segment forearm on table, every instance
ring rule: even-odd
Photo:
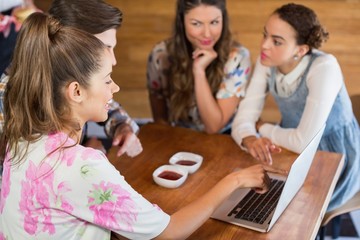
[[[319,89],[319,79],[315,78],[308,79],[309,94],[306,100],[305,107],[298,125],[296,128],[283,128],[277,125],[265,124],[260,128],[260,134],[272,140],[275,144],[283,147],[295,152],[300,153],[310,141],[315,134],[326,123],[337,95],[342,85],[338,82],[334,82],[333,86],[327,86],[320,90]],[[326,85],[325,81],[322,85]]]
[[[259,119],[262,113],[263,108],[266,96],[265,90],[261,91],[257,91],[255,85],[254,87],[254,82],[250,82],[250,85],[246,94],[245,98],[240,101],[239,107],[233,121],[231,134],[233,138],[239,146],[241,146],[243,138],[250,136],[256,136],[258,133],[256,129],[256,123]]]
[[[226,124],[226,122],[223,114],[222,111],[212,95],[205,97],[201,97],[203,96],[196,97],[197,101],[198,108],[201,119],[205,127],[205,131],[210,134],[219,132]]]
[[[205,75],[201,75],[199,74],[195,80],[195,96],[196,102],[199,112],[201,119],[205,127],[205,131],[209,133],[215,133],[222,129],[226,123],[224,123],[224,117],[222,112],[217,102],[213,96]]]
[[[233,121],[232,125],[231,136],[240,147],[244,147],[243,144],[243,139],[250,136],[257,136],[258,134],[255,125],[257,120],[260,115],[260,111],[256,113],[257,112],[248,113],[242,104],[243,104],[243,99]]]
[[[309,99],[308,98],[305,108],[298,125],[296,128],[283,128],[277,125],[268,124],[264,124],[260,129],[260,134],[268,138],[275,144],[290,150],[297,153],[300,153],[310,141],[315,134],[325,123],[327,119],[331,109],[331,105],[325,102],[322,104],[316,101]]]

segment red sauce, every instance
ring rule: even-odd
[[[181,165],[190,166],[194,165],[197,163],[195,161],[187,160],[180,160],[175,163]]]
[[[181,174],[174,172],[166,170],[166,171],[161,172],[158,176],[158,177],[163,178],[169,180],[177,180],[181,178],[182,176]]]

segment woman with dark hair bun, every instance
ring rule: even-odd
[[[319,146],[319,150],[341,153],[345,155],[345,165],[343,169],[328,208],[329,211],[342,204],[354,195],[360,188],[360,132],[358,124],[354,116],[350,99],[345,86],[341,69],[335,57],[318,49],[330,36],[320,23],[314,11],[302,5],[290,3],[275,10],[271,15],[264,26],[263,39],[261,43],[261,54],[257,61],[255,69],[246,96],[240,105],[232,127],[232,135],[239,146],[248,150],[251,155],[266,164],[272,164],[271,154],[281,150],[278,146],[300,153],[319,129],[326,123],[325,131]],[[281,122],[277,124],[261,122],[260,115],[264,104],[265,98],[269,92],[275,99],[281,112]]]

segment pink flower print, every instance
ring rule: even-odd
[[[6,239],[2,232],[0,232],[0,240],[6,240]]]
[[[92,148],[84,148],[84,150],[81,155],[81,158],[84,160],[92,159],[96,160],[101,159],[101,160],[105,158],[106,158],[104,154],[101,152],[97,150],[95,150]],[[101,153],[102,155],[102,156],[100,155]]]
[[[57,149],[64,143],[66,144],[63,146],[71,146],[75,144],[75,142],[65,134],[63,133],[56,133],[48,136],[48,138],[45,143],[45,150],[47,155],[49,155],[49,158],[54,159],[58,159],[69,166],[72,166],[73,163],[75,158],[76,152],[76,148],[71,148],[71,147],[64,150],[58,151]],[[55,152],[53,151],[56,150]]]
[[[94,184],[94,190],[89,193],[88,197],[89,209],[94,212],[94,222],[99,225],[105,227],[115,229],[119,229],[129,231],[133,231],[133,224],[137,218],[137,214],[133,212],[136,208],[134,201],[132,200],[129,192],[128,192],[119,185],[114,184],[110,183],[106,183],[103,181],[98,185]]]
[[[61,161],[67,164],[67,166],[72,166],[74,161],[76,157],[77,149],[74,147],[70,147],[72,148],[68,148],[64,151],[62,153],[61,158],[60,156]]]
[[[34,235],[38,233],[40,226],[42,232],[47,232],[51,235],[55,233],[55,227],[52,221],[52,213],[51,206],[58,206],[66,212],[72,213],[73,208],[63,197],[65,193],[70,191],[70,188],[64,183],[60,183],[57,187],[58,193],[55,193],[53,185],[54,185],[54,173],[52,168],[49,164],[43,163],[39,166],[37,166],[31,161],[29,161],[29,166],[26,172],[26,180],[21,181],[21,197],[19,207],[24,217],[24,229],[27,233]]]
[[[46,154],[50,154],[52,152],[60,146],[60,144],[64,143],[66,141],[67,135],[66,135],[62,133],[52,133],[54,134],[49,134],[47,139],[45,143],[45,148]]]
[[[29,166],[26,172],[26,179],[21,182],[22,187],[21,192],[21,197],[19,205],[21,211],[24,215],[24,230],[28,233],[32,235],[36,234],[38,230],[38,225],[42,218],[47,221],[51,224],[51,220],[50,216],[47,216],[48,212],[43,210],[49,206],[49,187],[49,182],[52,182],[53,174],[50,166],[45,163],[41,165],[40,169],[35,166],[31,160]],[[46,178],[42,177],[44,172],[47,176]],[[49,227],[48,230],[55,230]]]
[[[7,153],[4,160],[3,167],[2,184],[0,190],[0,213],[2,213],[4,208],[6,199],[8,196],[10,192],[10,188],[11,184],[10,177],[11,164],[9,160],[10,156],[9,153]]]
[[[55,233],[55,227],[53,223],[52,224],[51,210],[49,209],[45,209],[43,210],[44,216],[44,218],[42,232],[48,232],[50,235]]]
[[[63,182],[58,185],[58,196],[57,201],[60,205],[60,208],[66,211],[67,212],[71,213],[72,212],[74,208],[73,207],[64,197],[65,193],[71,191],[71,188],[65,183]]]

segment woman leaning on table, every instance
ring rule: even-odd
[[[272,164],[271,154],[280,151],[279,146],[300,153],[319,129],[326,123],[326,128],[319,146],[319,150],[341,153],[345,155],[345,165],[343,169],[328,208],[330,210],[342,204],[354,195],[360,188],[360,130],[352,110],[352,106],[344,82],[341,70],[336,58],[332,55],[318,50],[324,41],[328,39],[328,34],[321,25],[314,11],[302,5],[294,4],[286,4],[274,11],[265,23],[261,48],[261,54],[257,61],[251,81],[246,96],[240,105],[232,127],[232,136],[239,145],[247,149],[253,157],[266,164]],[[259,118],[264,104],[265,98],[269,92],[276,100],[281,113],[281,123],[275,124],[262,122]]]
[[[250,71],[251,62],[248,50],[232,39],[229,27],[229,22],[225,0],[178,0],[174,25],[173,36],[155,45],[151,52],[148,60],[147,77],[151,107],[154,121],[164,123],[191,128],[209,133],[229,132],[232,120],[240,100],[244,95]]]

